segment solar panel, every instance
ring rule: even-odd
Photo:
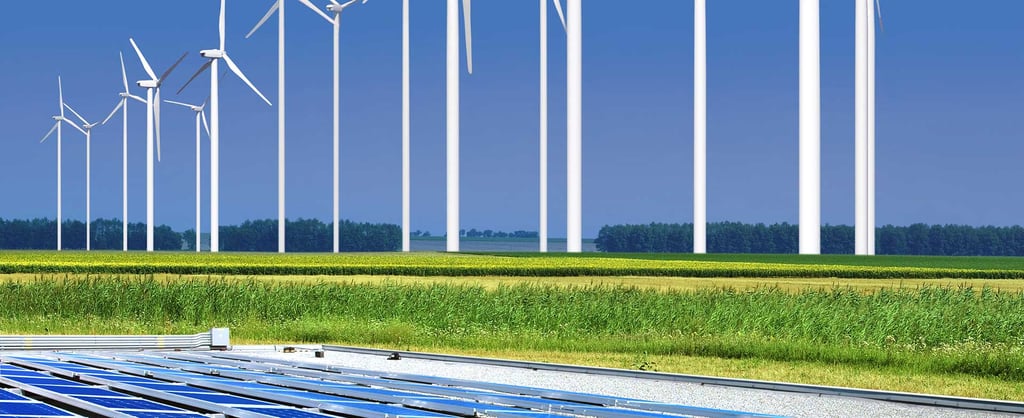
[[[321,418],[327,415],[292,409],[264,408],[255,408],[247,407],[245,408],[240,408],[245,410],[282,418]]]
[[[176,408],[147,400],[136,398],[121,397],[120,398],[83,396],[74,396],[78,399],[112,409],[138,409],[154,411],[173,411],[178,409]]]
[[[27,416],[65,417],[74,415],[46,404],[34,402],[15,402],[5,401],[0,403],[0,415]]]
[[[0,401],[7,400],[20,400],[24,399],[22,396],[12,392],[4,390],[0,390]]]

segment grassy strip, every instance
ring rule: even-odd
[[[744,256],[747,261],[732,261],[625,258],[601,256],[513,257],[499,255],[429,254],[227,254],[163,253],[157,254],[106,252],[3,252],[0,258],[0,274],[31,273],[122,274],[282,275],[367,275],[565,277],[580,276],[712,277],[784,278],[789,277],[814,278],[827,277],[844,278],[912,279],[935,278],[996,279],[1024,279],[1024,269],[991,267],[979,261],[974,263],[972,268],[958,268],[944,266],[939,268],[901,265],[902,257],[886,265],[823,264],[768,262],[756,261],[773,258],[757,255]],[[821,263],[834,259],[820,258]]]
[[[77,279],[44,279],[6,282],[0,285],[0,333],[191,333],[217,326],[230,326],[236,338],[251,340],[460,347],[493,350],[502,349],[685,356],[806,362],[872,368],[892,368],[930,374],[964,374],[1024,382],[1024,293],[962,287],[925,287],[918,289],[885,289],[870,293],[846,288],[785,291],[770,286],[745,290],[710,288],[682,291],[604,285],[584,286],[500,285],[492,289],[449,283],[420,284],[391,281],[373,283],[301,282],[185,278],[178,280],[107,278]]]

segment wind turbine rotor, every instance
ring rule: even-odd
[[[78,119],[82,121],[83,125],[88,125],[88,121],[87,121],[67,103],[64,103],[64,106],[75,115]]]
[[[316,7],[313,3],[308,0],[298,0],[302,3],[328,21],[328,22],[333,24],[333,19],[330,17],[320,9]]]

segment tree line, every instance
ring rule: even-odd
[[[0,218],[0,249],[37,250],[55,249],[56,244],[56,222],[52,219],[39,218],[26,220]],[[358,223],[345,220],[339,226],[341,251],[351,252],[364,251],[397,251],[401,246],[401,231],[399,226],[390,224]],[[220,230],[221,251],[277,251],[277,220],[254,220],[244,222],[240,225],[222,226]],[[328,252],[333,250],[333,226],[314,219],[286,220],[286,249],[293,252]],[[97,219],[91,223],[91,248],[95,250],[122,250],[122,222],[117,219]],[[166,225],[154,226],[154,246],[156,250],[195,250],[195,229],[176,232]],[[62,249],[75,250],[85,249],[86,226],[83,221],[67,220],[62,223]],[[144,223],[128,223],[128,245],[130,250],[146,250],[146,227]]]
[[[876,229],[876,254],[909,255],[1024,256],[1024,227],[1018,226],[1003,227],[987,226],[977,227],[962,225],[930,225],[918,223],[907,226],[886,225]],[[748,224],[736,222],[718,222],[707,225],[707,250],[714,253],[797,253],[799,248],[799,226],[787,223],[771,224]],[[600,252],[693,252],[693,223],[679,224],[652,223],[646,225],[607,225],[601,228],[595,243]],[[821,250],[823,254],[853,254],[855,241],[854,227],[845,225],[823,225],[821,229]]]

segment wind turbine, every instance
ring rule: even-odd
[[[265,15],[252,29],[246,36],[248,40],[274,13],[278,12],[278,145],[278,193],[279,197],[278,208],[279,221],[278,226],[278,252],[285,252],[285,142],[285,4],[286,0],[276,0]],[[338,84],[338,36],[340,24],[341,10],[358,0],[351,0],[342,5],[332,0],[332,4],[328,6],[328,10],[335,12],[335,20],[329,17],[308,0],[298,0],[309,8],[320,15],[335,27],[335,129],[337,133],[338,119],[337,101]],[[335,168],[334,209],[334,252],[338,252],[338,221],[337,217],[338,209],[338,183],[337,174],[338,136],[335,132],[334,153]]]
[[[410,170],[410,138],[411,134],[410,123],[410,54],[409,23],[410,19],[409,10],[409,0],[403,0],[403,23],[402,38],[403,42],[402,53],[403,68],[402,73],[402,96],[403,100],[402,107],[402,251],[407,252],[411,251],[410,230],[410,185],[411,181]]]
[[[694,0],[694,137],[693,141],[694,153],[694,182],[693,191],[694,195],[693,224],[693,253],[698,254],[703,254],[707,252],[706,241],[706,234],[707,218],[706,214],[707,190],[706,150],[707,132],[707,56],[706,33],[706,0]]]
[[[80,126],[65,118],[61,120],[78,130],[86,136],[86,198],[87,202],[86,211],[86,251],[91,251],[91,132],[93,128],[101,124],[101,122],[89,122],[77,112],[68,104],[64,102],[64,107],[77,117],[83,124]]]
[[[874,180],[875,87],[874,79],[875,65],[875,47],[874,17],[877,9],[879,26],[883,28],[879,0],[858,0],[856,4],[856,88],[855,165],[855,187],[856,191],[855,224],[855,253],[859,255],[874,255],[875,228],[874,209]]]
[[[118,109],[123,109],[123,182],[123,213],[122,217],[123,245],[123,251],[128,251],[128,221],[127,174],[128,166],[127,161],[128,149],[128,108],[127,103],[128,99],[133,99],[145,104],[146,100],[131,94],[129,90],[129,86],[125,69],[123,54],[119,53],[121,65],[124,90],[120,95],[121,99],[118,104],[110,114],[100,123],[104,125],[115,115]]]
[[[57,133],[57,217],[56,221],[57,235],[57,251],[62,251],[62,185],[61,181],[62,175],[61,167],[62,158],[61,154],[62,146],[62,131],[61,126],[62,122],[66,122],[70,123],[64,116],[64,103],[63,99],[61,78],[58,75],[59,103],[60,114],[52,117],[55,121],[54,125],[42,139],[40,143],[44,142],[55,130]]]
[[[219,49],[201,50],[200,55],[211,60],[201,67],[178,91],[179,94],[197,77],[209,68],[211,72],[211,90],[209,102],[210,110],[211,166],[210,180],[211,184],[211,252],[219,252],[219,86],[218,82],[219,70],[219,61],[224,60],[225,64],[261,98],[270,106],[270,101],[254,86],[231,59],[225,49],[225,0],[221,0],[220,4],[219,25]]]
[[[201,251],[200,241],[201,231],[201,215],[200,211],[201,197],[201,125],[204,127],[208,137],[210,133],[209,125],[204,111],[207,101],[198,106],[170,100],[165,100],[166,103],[172,104],[188,108],[195,112],[196,150],[196,197],[195,202],[196,206],[195,247],[197,252]]]
[[[548,4],[547,0],[540,0],[540,126],[540,211],[539,252],[548,252],[548,226],[547,191],[548,183],[547,177],[548,126],[548,81],[547,18]],[[557,12],[562,23],[563,29],[567,29],[565,19],[560,0],[553,0]]]
[[[154,192],[153,139],[155,131],[157,159],[160,160],[160,87],[169,75],[183,60],[187,56],[186,52],[158,78],[140,49],[131,37],[130,42],[137,54],[146,72],[150,76],[150,80],[143,80],[136,82],[139,86],[147,89],[147,214],[146,250],[150,252],[154,251]]]
[[[820,254],[820,139],[821,135],[820,86],[820,49],[819,0],[800,0],[799,21],[799,213],[799,254]]]
[[[567,252],[582,252],[582,39],[582,0],[567,0],[566,20],[567,40]]]
[[[459,11],[458,0],[447,0],[446,25],[447,29],[446,46],[446,107],[447,120],[446,124],[447,196],[447,227],[446,250],[450,252],[459,252],[460,231],[459,224],[459,177],[460,95],[459,84],[460,79],[459,66],[459,34],[458,19]],[[472,41],[471,18],[471,0],[462,0],[464,21],[466,36],[466,52],[468,73],[472,75]]]

